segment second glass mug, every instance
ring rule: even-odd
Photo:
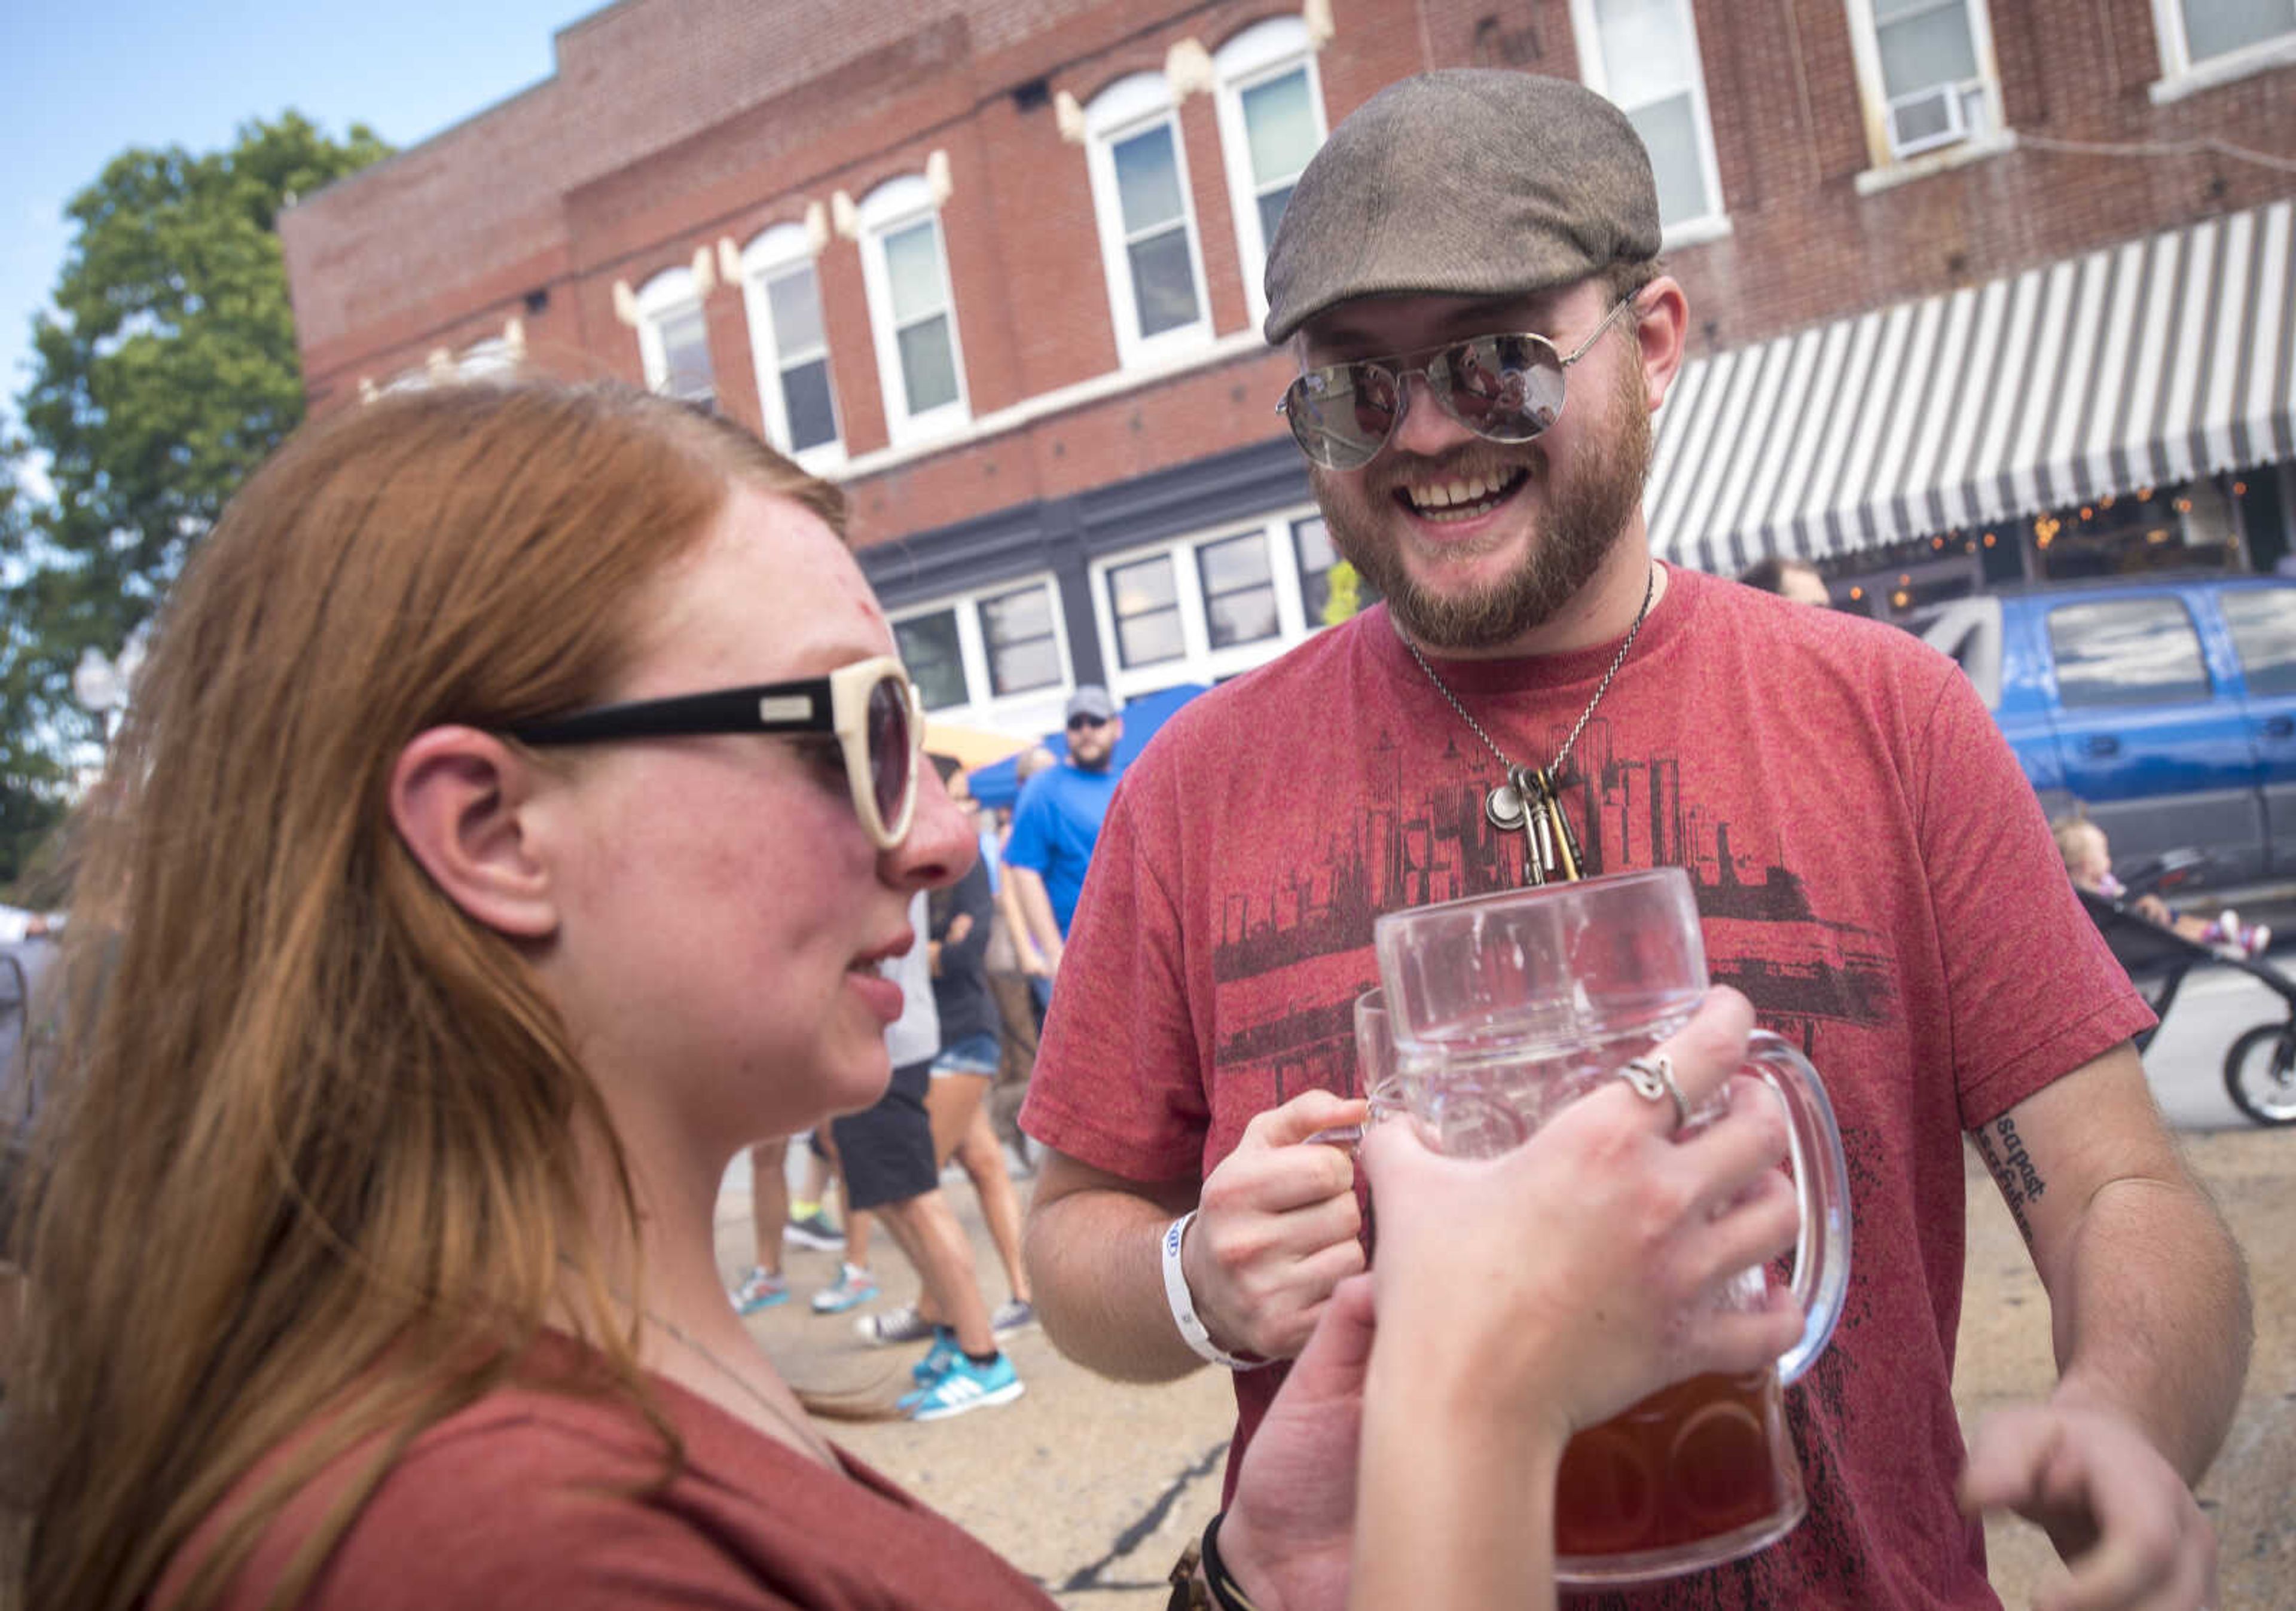
[[[1710,985],[1697,912],[1686,873],[1669,866],[1390,912],[1374,929],[1383,987],[1357,1020],[1359,1057],[1379,1056],[1390,1069],[1386,1106],[1408,1107],[1446,1151],[1484,1157],[1520,1145],[1554,1112],[1674,1034],[1690,1017]],[[1783,1394],[1822,1353],[1840,1315],[1850,1261],[1847,1165],[1831,1103],[1811,1065],[1776,1034],[1754,1033],[1746,1067],[1780,1098],[1789,1118],[1790,1161],[1802,1210],[1791,1285],[1806,1314],[1803,1334],[1775,1367],[1746,1377],[1700,1376],[1668,1387],[1571,1439],[1558,1477],[1555,1550],[1559,1582],[1615,1587],[1702,1570],[1761,1550],[1790,1532],[1807,1510],[1798,1460],[1784,1420]],[[1761,1303],[1767,1274],[1755,1267],[1734,1282],[1722,1301],[1749,1306]]]

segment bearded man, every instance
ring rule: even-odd
[[[1234,1370],[1240,1416],[1230,1475],[1289,1360],[1302,1348],[1332,1287],[1365,1263],[1349,1156],[1308,1138],[1355,1117],[1350,1003],[1376,981],[1371,924],[1382,912],[1520,886],[1534,856],[1556,877],[1679,864],[1693,881],[1712,971],[1820,1068],[1841,1121],[1856,1211],[1854,1269],[1833,1345],[1788,1398],[1811,1512],[1760,1554],[1603,1601],[1635,1607],[1991,1607],[1978,1509],[2008,1505],[2046,1525],[2091,1606],[2196,1607],[2213,1594],[2214,1537],[2189,1492],[2224,1435],[2246,1366],[2249,1309],[2239,1255],[2162,1128],[2129,1038],[2151,1018],[2071,895],[2036,799],[1982,705],[1953,663],[1885,625],[1815,609],[1653,560],[1639,502],[1655,413],[1683,361],[1684,292],[1660,270],[1658,206],[1647,156],[1623,115],[1575,84],[1498,70],[1446,70],[1394,85],[1343,122],[1300,179],[1268,257],[1267,335],[1300,364],[1283,404],[1335,544],[1385,601],[1187,707],[1125,780],[1107,819],[1021,1123],[1047,1147],[1027,1239],[1040,1316],[1059,1346],[1111,1376],[1166,1380],[1214,1360]],[[1973,1134],[2024,1230],[2051,1304],[2062,1380],[2051,1398],[1991,1420],[1965,1450],[1949,1391],[1962,1287],[1964,1134]],[[1562,815],[1570,833],[1525,834],[1526,807]]]

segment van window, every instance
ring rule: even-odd
[[[2205,700],[2212,691],[2197,633],[2184,603],[2174,596],[2153,596],[2068,604],[2049,610],[2048,626],[2062,703],[2068,707]]]
[[[2251,694],[2260,696],[2296,695],[2296,589],[2276,587],[2225,591],[2218,598]]]

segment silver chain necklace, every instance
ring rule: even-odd
[[[716,1370],[798,1438],[804,1450],[817,1460],[842,1475],[843,1468],[832,1446],[811,1427],[794,1419],[721,1357],[671,1320],[648,1308],[640,1308],[640,1313]]]
[[[1410,636],[1398,633],[1409,654],[1434,688],[1499,762],[1505,775],[1486,794],[1486,818],[1501,832],[1521,831],[1525,836],[1525,872],[1532,885],[1579,879],[1585,871],[1583,852],[1562,806],[1559,780],[1572,749],[1627,658],[1645,621],[1654,596],[1656,567],[1646,570],[1645,590],[1638,612],[1592,696],[1546,768],[1529,768],[1513,761],[1445,684]]]

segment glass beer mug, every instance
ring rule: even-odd
[[[1554,1112],[1677,1033],[1710,985],[1698,916],[1686,873],[1669,866],[1392,912],[1376,922],[1374,936],[1400,1096],[1445,1151],[1487,1157],[1521,1144]],[[1807,1509],[1798,1460],[1784,1415],[1783,1394],[1821,1353],[1839,1317],[1849,1273],[1849,1222],[1846,1163],[1832,1106],[1811,1065],[1778,1035],[1755,1032],[1746,1067],[1780,1099],[1790,1119],[1790,1162],[1802,1210],[1791,1285],[1807,1316],[1802,1336],[1775,1367],[1744,1377],[1702,1375],[1668,1387],[1571,1439],[1559,1472],[1555,1545],[1558,1580],[1568,1586],[1621,1586],[1706,1568],[1762,1549],[1791,1531]],[[1757,1266],[1734,1281],[1722,1302],[1759,1307],[1767,1278]],[[1690,1117],[1692,1126],[1718,1113],[1720,1096]]]

